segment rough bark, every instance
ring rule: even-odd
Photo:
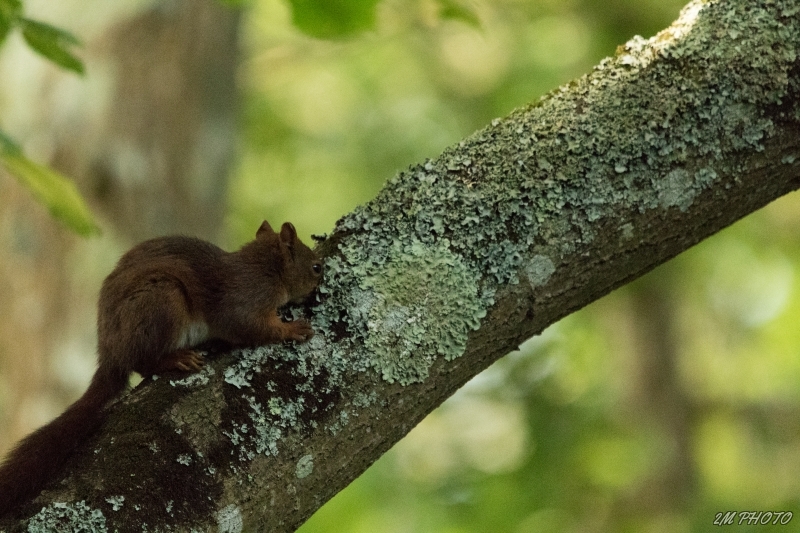
[[[291,531],[358,475],[462,384],[531,335],[800,185],[800,1],[722,0],[689,4],[678,22],[651,40],[634,39],[584,77],[470,136],[435,159],[412,167],[391,180],[373,201],[343,218],[320,248],[326,256],[326,278],[317,305],[292,311],[309,315],[317,334],[307,345],[274,346],[221,354],[202,373],[187,378],[168,376],[140,387],[115,406],[109,422],[40,497],[20,511],[17,522],[0,523],[12,532],[28,524],[43,528],[58,521],[109,530]]]

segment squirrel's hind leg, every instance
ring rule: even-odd
[[[132,294],[118,302],[114,311],[114,326],[101,344],[101,358],[128,365],[127,372],[135,371],[145,377],[171,370],[198,371],[204,366],[202,356],[191,348],[208,339],[208,326],[200,319],[192,316],[192,305],[182,284],[170,276],[151,275]]]

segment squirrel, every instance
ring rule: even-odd
[[[322,273],[322,262],[312,250],[298,239],[294,226],[286,221],[277,234],[265,220],[257,230],[256,238],[235,252],[229,253],[210,243],[196,238],[177,236],[160,237],[138,244],[122,256],[115,268],[103,282],[98,302],[98,367],[86,392],[62,414],[18,443],[0,466],[0,517],[37,494],[49,479],[59,472],[70,455],[101,426],[106,417],[106,405],[126,389],[131,371],[147,377],[169,371],[198,372],[205,365],[202,355],[193,348],[204,341],[215,339],[234,345],[257,345],[288,340],[303,342],[311,338],[313,331],[306,320],[282,322],[276,309],[290,302],[299,302],[312,293],[319,284]]]

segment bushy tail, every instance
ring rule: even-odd
[[[42,489],[46,482],[54,477],[77,447],[99,428],[106,416],[105,405],[122,391],[127,383],[127,375],[118,375],[98,369],[85,393],[63,413],[50,423],[40,428],[18,443],[0,466],[0,516],[4,515],[28,499],[34,496]]]

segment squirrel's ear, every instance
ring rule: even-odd
[[[275,233],[271,226],[270,225],[266,220],[264,220],[257,231],[256,236],[257,237],[261,236],[262,234],[271,235]]]
[[[285,222],[282,226],[280,234],[280,238],[282,242],[290,246],[292,246],[296,240],[297,236],[295,228],[290,222]]]

